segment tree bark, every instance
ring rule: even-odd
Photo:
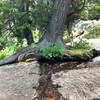
[[[25,30],[24,28],[24,34],[27,41],[27,44],[30,45],[34,42],[33,40],[33,36],[31,30],[30,31],[27,27]]]
[[[40,42],[40,47],[43,45],[50,45],[56,43],[61,44],[59,45],[65,46],[64,42],[63,41],[63,37],[62,39],[63,35],[65,22],[67,18],[68,10],[69,12],[69,7],[71,3],[71,0],[56,0],[55,2],[55,6],[56,8],[53,13],[51,20],[50,20],[48,25],[47,26],[46,33],[45,34],[42,42]]]

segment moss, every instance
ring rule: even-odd
[[[66,49],[65,54],[72,55],[82,55],[87,54],[92,50],[82,49],[74,49],[72,50],[67,50]]]

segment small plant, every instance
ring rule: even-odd
[[[13,45],[15,44],[11,41],[8,41],[5,48],[4,46],[2,50],[0,50],[0,60],[1,60],[15,53],[19,50],[20,47],[17,45]]]
[[[0,60],[4,59],[6,56],[4,53],[0,53]]]
[[[1,36],[0,39],[0,50],[2,50],[4,46],[5,38]]]
[[[89,34],[84,37],[88,39],[92,38],[96,38],[100,37],[100,25],[98,26],[96,26],[92,28],[89,32]]]
[[[74,48],[77,49],[88,49],[92,48],[90,44],[86,41],[85,40],[81,40],[78,42],[74,42]]]
[[[36,48],[37,47],[35,43],[33,43],[30,45],[34,48]]]
[[[48,58],[61,57],[63,56],[65,51],[64,47],[62,47],[58,44],[56,44],[52,46],[45,46],[41,48],[43,49],[41,49],[43,52],[43,56],[44,58]]]

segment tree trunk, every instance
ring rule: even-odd
[[[30,31],[27,27],[25,30],[24,28],[24,33],[25,37],[27,40],[27,44],[30,45],[34,42],[33,40],[33,36],[31,30]]]
[[[71,0],[56,0],[55,3],[56,8],[53,13],[51,20],[50,20],[48,25],[47,28],[47,29],[42,42],[40,42],[40,47],[44,45],[50,45],[56,43],[61,44],[59,45],[65,46],[64,42],[63,41],[63,37],[62,39],[63,35],[65,22],[67,18],[68,10],[69,12],[69,7],[71,3]]]
[[[26,15],[20,20],[23,20],[22,26],[24,24],[31,24],[29,18],[28,20],[29,16],[29,1],[25,0],[22,0],[21,4],[18,10],[20,11],[18,12],[26,12]],[[28,28],[26,27],[27,28],[23,29],[24,34],[26,41],[27,39],[27,44],[30,45],[34,42],[33,39],[32,31]]]

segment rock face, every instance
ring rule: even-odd
[[[20,65],[9,65],[8,67],[8,65],[0,67],[0,100],[32,100],[35,96],[35,94],[36,90],[31,87],[38,87],[39,71],[39,64],[37,62],[33,62],[31,63]]]
[[[61,86],[58,89],[59,92],[65,100],[100,100],[100,63],[99,61],[97,62],[90,62],[84,63],[77,65],[77,69],[78,68],[80,69],[65,70],[58,72],[52,75],[52,80],[54,85],[56,85]]]
[[[63,71],[59,73],[57,73],[54,75],[53,76],[53,83],[55,84],[57,84],[62,87],[58,89],[58,90],[66,100],[100,100],[100,68],[98,69],[93,68],[95,69],[91,69],[75,70],[67,71]]]
[[[55,98],[55,96],[51,90],[50,92],[50,88],[46,89],[48,90],[46,95],[47,95],[47,98],[43,100],[100,100],[100,58],[98,57],[94,59],[92,60],[94,61],[81,63],[74,62],[70,62],[62,63],[55,64],[54,69],[57,67],[58,69],[55,70],[51,75],[51,81],[54,86],[57,86],[53,89],[57,88],[59,96],[55,95],[60,98]],[[36,89],[40,86],[39,82],[42,82],[38,79],[41,79],[40,74],[40,69],[41,63],[40,65],[36,62],[33,62],[24,64],[16,65],[11,65],[1,66],[0,69],[0,100],[36,100],[34,99],[37,95],[37,93]],[[46,69],[48,64],[46,65],[44,65],[43,68],[46,67]],[[48,96],[52,95],[52,99],[51,97],[48,97]],[[42,79],[46,79],[46,76],[45,78]],[[64,66],[64,68],[61,67]],[[38,99],[41,100],[41,99],[42,98]],[[42,85],[44,85],[43,83]],[[43,75],[42,76],[43,78]]]

